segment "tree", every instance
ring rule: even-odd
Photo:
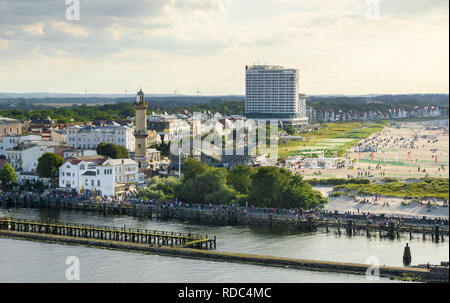
[[[59,167],[65,162],[64,158],[54,153],[48,152],[42,155],[42,156],[38,158],[37,172],[40,178],[55,178],[58,174]]]
[[[294,175],[289,171],[285,169],[274,167],[261,167],[255,174],[250,177],[252,181],[249,194],[249,201],[260,207],[291,208],[302,208],[307,209],[319,207],[328,201],[317,191],[315,191],[312,186],[299,175]]]
[[[276,167],[260,167],[257,171],[251,178],[252,183],[251,184],[249,196],[249,201],[261,207],[277,207],[281,204],[283,196],[283,189],[289,187],[290,177],[289,179],[291,173],[285,169],[280,169]]]
[[[96,148],[97,154],[112,158],[113,159],[129,158],[129,156],[128,152],[126,148],[122,146],[113,144],[111,143],[99,143]]]
[[[194,178],[194,177],[203,173],[207,171],[209,167],[205,164],[197,160],[190,158],[184,162],[183,167],[183,182],[187,181]]]
[[[289,125],[284,128],[284,129],[288,135],[292,135],[291,136],[295,134],[296,132],[296,131],[293,126]]]
[[[249,191],[251,184],[251,177],[255,172],[253,168],[249,166],[243,165],[238,165],[229,171],[227,178],[227,184],[233,188],[241,194],[247,195]]]
[[[17,176],[15,171],[13,167],[8,163],[6,163],[2,168],[0,171],[0,179],[2,183],[3,188],[5,189],[11,187],[9,186],[17,182]]]
[[[184,163],[182,183],[175,187],[175,193],[176,197],[183,201],[187,201],[197,203],[227,204],[232,202],[237,195],[236,191],[228,186],[226,183],[227,177],[227,170],[224,168],[219,168],[211,167],[197,160],[189,159]]]

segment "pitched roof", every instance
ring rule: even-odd
[[[96,172],[94,171],[87,171],[81,175],[85,176],[96,176]]]

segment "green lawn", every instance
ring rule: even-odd
[[[397,181],[380,184],[376,184],[372,183],[368,184],[348,184],[338,185],[334,187],[335,190],[349,192],[355,192],[359,194],[375,195],[376,194],[384,196],[404,197],[407,196],[414,198],[422,198],[427,197],[432,198],[449,199],[449,179],[439,178],[426,178],[416,181],[418,182],[401,182]]]
[[[326,154],[333,154],[337,151],[339,156],[345,153],[345,151],[349,149],[360,141],[367,138],[373,134],[382,131],[388,122],[371,123],[353,122],[348,122],[346,123],[333,123],[327,124],[321,129],[314,131],[301,133],[300,135],[306,138],[306,142],[296,141],[291,141],[284,143],[280,143],[278,149],[278,155],[280,159],[290,156],[298,155],[298,150],[306,151],[311,150],[324,150]]]

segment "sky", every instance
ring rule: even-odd
[[[140,87],[147,93],[164,93],[197,94],[198,89],[201,95],[245,94],[245,65],[258,64],[271,64],[300,69],[300,91],[307,94],[324,94],[449,93],[449,0],[121,0],[0,0],[0,92],[37,92],[70,93],[133,93]],[[76,2],[79,2],[79,20],[72,20],[76,14]]]

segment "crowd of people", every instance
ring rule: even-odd
[[[175,209],[184,208],[197,209],[201,211],[205,211],[216,215],[237,214],[244,216],[272,216],[285,217],[298,220],[310,218],[317,219],[324,219],[331,218],[344,220],[350,218],[361,221],[371,223],[388,223],[394,221],[398,223],[406,222],[410,224],[438,224],[448,226],[448,218],[431,218],[427,216],[420,217],[392,216],[387,216],[383,214],[363,213],[358,208],[356,212],[348,212],[340,213],[337,211],[333,211],[321,209],[310,209],[308,210],[300,208],[285,209],[264,207],[259,207],[252,205],[248,205],[244,206],[236,204],[230,205],[218,204],[195,204],[178,200],[170,201],[147,199],[140,195],[139,191],[118,194],[112,197],[95,198],[91,196],[86,196],[82,194],[62,192],[33,193],[27,192],[0,192],[0,206],[6,207],[6,202],[21,198],[27,197],[27,199],[37,199],[57,201],[57,203],[73,203],[78,201],[82,201],[90,203],[107,203],[137,205],[152,205],[161,209]],[[377,201],[379,197],[375,196],[373,201]]]

